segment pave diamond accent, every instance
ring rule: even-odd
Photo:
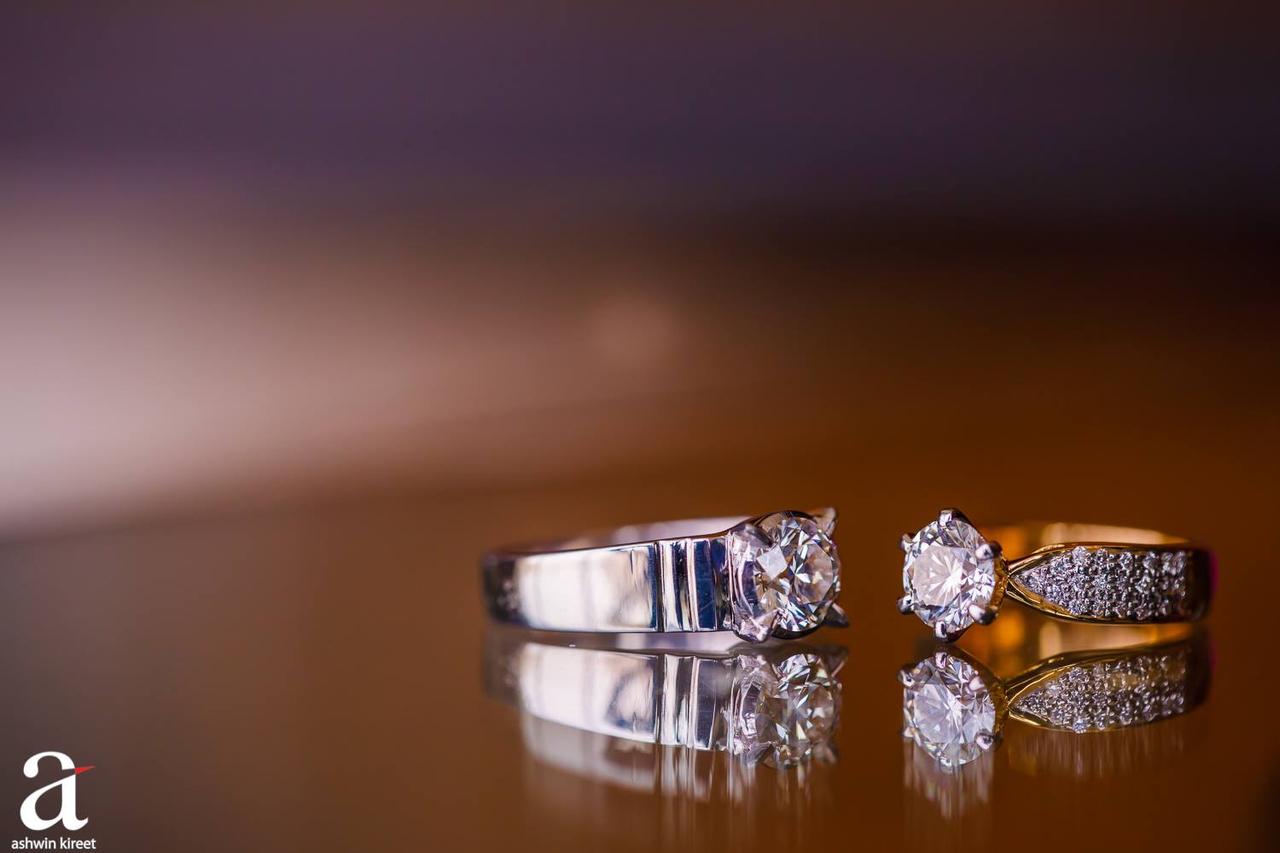
[[[903,704],[904,734],[946,767],[954,768],[974,760],[992,747],[997,725],[996,704],[990,689],[977,669],[963,658],[943,652],[939,652],[920,662],[903,676],[904,688]]]
[[[1067,552],[1059,552],[1012,576],[1011,583],[1075,615],[1087,618],[1156,621],[1187,618],[1187,575],[1190,552],[1185,550],[1152,550],[1091,546],[1078,546]]]
[[[731,629],[745,639],[760,642],[774,635],[795,636],[810,632],[821,625],[839,592],[840,563],[835,544],[818,519],[803,513],[781,511],[735,529],[728,536],[728,558],[731,598]]]
[[[991,604],[997,590],[996,556],[989,550],[980,558],[979,551],[988,542],[962,515],[945,514],[915,534],[906,550],[903,573],[904,592],[914,611],[924,622],[949,634],[957,634],[973,624],[979,614]]]
[[[840,711],[840,686],[820,656],[810,653],[797,653],[775,665],[759,664],[745,677],[740,688],[742,699],[736,711],[731,749],[753,763],[760,761],[775,767],[791,767],[813,759],[826,760],[834,757],[832,745]]]
[[[1144,654],[1077,665],[1055,675],[1015,701],[1011,710],[1048,726],[1080,733],[1140,725],[1183,713],[1188,707],[1188,654],[1184,651]]]

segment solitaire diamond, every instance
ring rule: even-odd
[[[737,713],[733,750],[753,761],[762,761],[776,767],[790,767],[813,758],[824,759],[832,756],[831,746],[840,710],[840,687],[819,655],[798,652],[774,666],[763,664],[750,673],[744,681],[743,701]]]
[[[752,641],[763,641],[772,635],[795,636],[810,632],[821,625],[838,594],[840,564],[835,545],[829,536],[831,524],[803,513],[781,511],[737,528],[728,535],[728,561],[731,585],[731,627],[739,636]]]
[[[933,627],[940,636],[953,637],[980,619],[992,604],[998,588],[997,563],[1001,560],[986,539],[957,511],[944,511],[938,519],[904,542],[905,554],[903,575],[904,601],[922,620]]]
[[[939,651],[902,675],[903,685],[904,734],[947,768],[956,768],[977,758],[993,746],[997,725],[997,710],[991,691],[976,668],[962,658]]]

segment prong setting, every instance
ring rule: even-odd
[[[948,643],[956,641],[963,633],[963,630],[956,631],[949,629],[945,623],[938,622],[934,626],[934,634],[937,639]]]
[[[984,542],[975,549],[974,553],[977,558],[981,560],[991,560],[1002,555],[1002,547],[999,542],[992,540]]]
[[[999,543],[986,540],[958,509],[948,508],[938,513],[938,520],[928,525],[913,536],[903,537],[903,544],[911,543],[905,553],[903,574],[904,598],[909,599],[912,611],[931,627],[939,640],[954,641],[972,624],[987,624],[993,619],[1004,590],[1005,569]]]
[[[900,614],[905,615],[912,614],[914,605],[911,596],[908,594],[901,597],[897,600],[897,608]]]
[[[849,617],[843,608],[837,603],[832,603],[823,622],[824,627],[843,628],[849,627],[850,623]]]
[[[821,519],[802,512],[783,511],[751,519],[732,528],[726,535],[726,567],[729,577],[730,628],[740,637],[751,642],[763,642],[771,637],[790,638],[804,636],[823,625],[839,592],[840,561],[833,541],[823,528]]]
[[[838,517],[837,510],[833,507],[824,507],[809,511],[809,513],[815,520],[823,531],[829,536],[833,534],[837,525]]]

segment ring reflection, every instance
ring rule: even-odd
[[[692,650],[628,650],[525,640],[501,630],[490,635],[486,672],[490,693],[518,707],[525,746],[538,761],[584,777],[626,787],[707,799],[719,783],[735,798],[752,785],[759,765],[774,767],[783,785],[802,784],[813,767],[836,762],[835,743],[842,694],[838,676],[847,653],[841,648],[790,645],[714,652]]]
[[[910,797],[931,803],[930,811],[948,821],[966,814],[982,826],[992,787],[1005,772],[1088,781],[1128,772],[1147,770],[1185,749],[1188,727],[1166,722],[1187,714],[1207,701],[1213,657],[1207,632],[1202,630],[1174,639],[1158,639],[1118,648],[1088,648],[1079,641],[1063,646],[1061,632],[1055,632],[1048,643],[1023,643],[1019,648],[988,649],[991,659],[1016,667],[1003,678],[976,656],[954,647],[937,647],[899,673],[903,689],[904,783]],[[1036,648],[1053,652],[1042,659],[1032,659]],[[1085,628],[1074,641],[1089,637]]]

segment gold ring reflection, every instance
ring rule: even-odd
[[[1096,779],[1158,765],[1166,757],[1181,752],[1194,725],[1177,720],[1207,701],[1211,682],[1212,648],[1207,631],[1181,626],[1119,626],[1104,628],[1056,623],[1033,614],[1019,614],[985,635],[966,637],[965,648],[936,647],[902,671],[905,752],[904,779],[908,791],[928,802],[946,819],[987,803],[992,782],[1000,767],[1030,775]]]

